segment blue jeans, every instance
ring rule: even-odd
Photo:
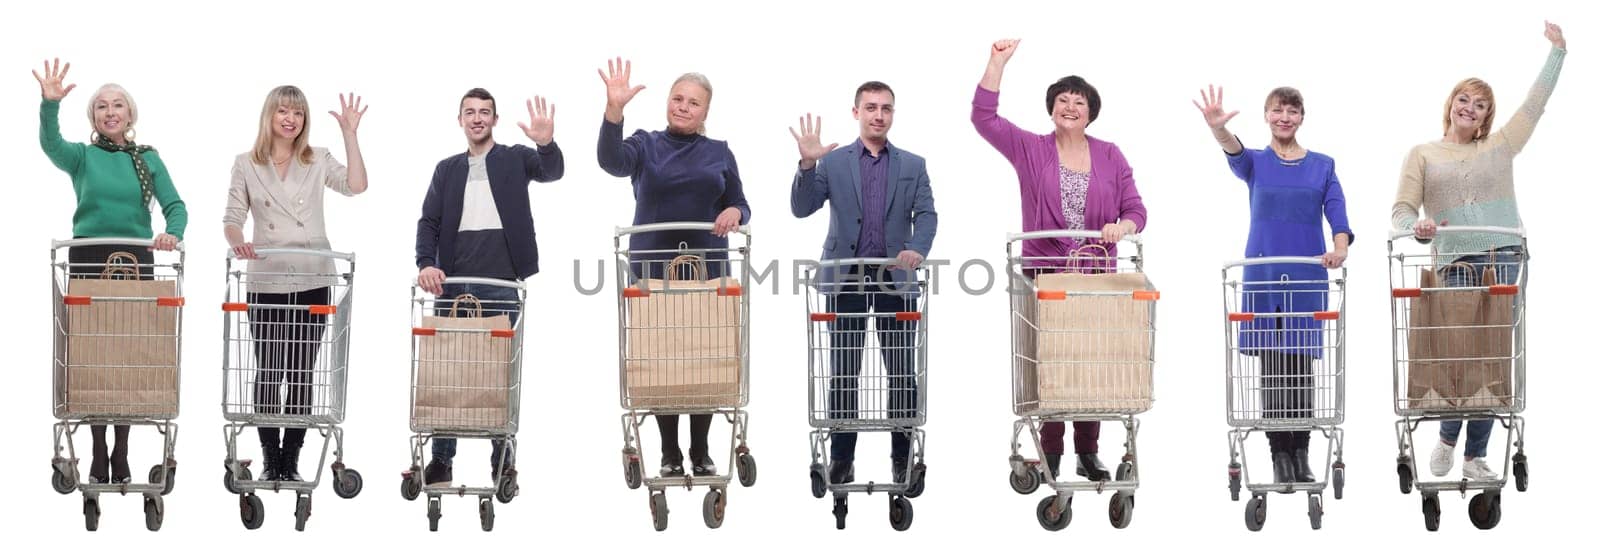
[[[860,393],[876,396],[888,394],[888,418],[897,419],[914,417],[917,404],[915,341],[917,321],[900,321],[893,317],[876,317],[875,324],[887,379],[862,390],[860,377],[867,324],[867,317],[840,317],[832,325],[831,376],[829,387],[829,417],[835,419],[855,418]],[[897,313],[915,309],[914,299],[899,294],[881,293],[878,285],[869,283],[863,286],[848,286],[847,290],[865,291],[854,293],[847,292],[828,296],[829,311],[842,314],[879,313]],[[857,436],[855,432],[838,432],[831,435],[831,458],[836,461],[853,461]],[[910,433],[894,431],[891,435],[891,458],[907,458],[910,450]],[[876,277],[876,269],[869,269],[870,277]],[[872,389],[886,386],[888,391]]]
[[[1443,286],[1448,287],[1478,286],[1484,272],[1492,267],[1497,284],[1518,284],[1524,253],[1522,246],[1506,246],[1487,253],[1460,257],[1452,263],[1470,264],[1476,273],[1470,273],[1461,267],[1448,267],[1443,274]],[[1463,457],[1478,458],[1486,457],[1489,439],[1495,424],[1494,420],[1473,420],[1467,423],[1467,441]],[[1457,442],[1463,423],[1459,420],[1440,421],[1440,438],[1444,443],[1453,445]],[[1520,290],[1516,296],[1520,299],[1523,295]]]
[[[448,283],[443,286],[443,294],[436,299],[435,308],[442,316],[449,312],[456,297],[465,294],[470,294],[478,298],[483,307],[483,316],[488,317],[503,314],[509,315],[514,324],[520,317],[520,299],[516,289],[505,287],[472,283],[468,284]],[[457,448],[457,440],[453,438],[434,438],[431,445],[432,460],[452,467]],[[507,444],[505,440],[494,439],[491,454],[491,466],[498,470]],[[507,466],[514,465],[514,458],[505,460]]]

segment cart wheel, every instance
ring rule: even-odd
[[[816,498],[822,498],[826,495],[827,489],[827,483],[820,464],[812,464],[810,471],[811,494]]]
[[[1525,454],[1518,453],[1513,458],[1513,465],[1512,470],[1515,482],[1515,487],[1518,492],[1525,492],[1528,487],[1528,466]]]
[[[487,498],[483,498],[479,502],[480,526],[482,531],[489,532],[493,530],[495,518],[493,507],[493,501]]]
[[[629,489],[636,489],[642,485],[642,476],[643,470],[640,462],[636,459],[626,463],[625,468],[625,481]]]
[[[164,520],[164,509],[162,504],[158,499],[150,497],[145,497],[144,504],[145,523],[147,530],[154,532],[159,531]]]
[[[1115,481],[1125,481],[1133,479],[1137,477],[1132,462],[1128,461],[1124,461],[1118,465],[1115,474]]]
[[[747,453],[738,456],[736,462],[736,467],[740,484],[745,487],[751,487],[757,482],[757,467],[756,462],[753,456]]]
[[[230,493],[237,494],[242,494],[243,490],[238,486],[238,480],[234,476],[232,471],[225,469],[225,473],[223,481],[224,486]],[[250,470],[246,467],[241,469],[244,481],[252,480],[253,476]]]
[[[422,488],[422,484],[415,476],[402,479],[401,491],[401,495],[404,499],[409,501],[414,500],[420,496]]]
[[[163,483],[163,489],[160,495],[167,495],[171,493],[175,485],[175,481],[176,467],[167,468],[165,465],[156,465],[151,467],[148,473],[148,482],[153,484],[159,481]]]
[[[501,479],[497,487],[495,495],[495,499],[504,504],[511,502],[519,493],[520,488],[516,476],[515,472],[507,472]]]
[[[303,532],[307,522],[311,514],[311,495],[299,495],[296,502],[295,521],[295,530]]]
[[[427,514],[430,532],[437,532],[440,518],[442,517],[441,506],[441,500],[437,497],[430,497],[428,501]]]
[[[336,474],[334,485],[334,491],[339,498],[350,499],[356,497],[363,490],[364,481],[360,473],[353,469],[345,469]]]
[[[1108,512],[1111,525],[1117,529],[1125,529],[1132,521],[1134,505],[1133,494],[1120,491],[1113,495],[1109,503]]]
[[[1399,482],[1400,490],[1402,494],[1411,494],[1413,483],[1413,476],[1410,464],[1402,463],[1397,466],[1397,471]]]
[[[1423,496],[1422,509],[1426,529],[1431,532],[1435,532],[1439,530],[1440,522],[1440,504],[1437,495],[1427,494]]]
[[[902,496],[890,498],[889,517],[891,527],[897,531],[905,531],[911,527],[913,520],[913,508],[910,500]]]
[[[76,490],[77,486],[76,479],[67,475],[58,468],[52,467],[52,488],[57,492],[64,495],[69,494]]]
[[[97,499],[85,497],[83,501],[83,512],[85,520],[85,527],[86,531],[97,531],[100,514],[100,510]]]
[[[1240,498],[1242,483],[1241,472],[1242,466],[1236,462],[1229,465],[1229,488],[1231,500],[1237,502]]]
[[[664,492],[655,492],[650,495],[650,507],[654,529],[659,532],[665,531],[668,525],[668,510],[666,497]]]
[[[1320,530],[1322,526],[1323,510],[1321,499],[1319,495],[1312,494],[1308,496],[1308,512],[1311,528],[1314,530]]]
[[[1267,507],[1266,497],[1263,495],[1254,495],[1247,503],[1244,516],[1246,528],[1252,531],[1260,531],[1266,521]]]
[[[1054,531],[1062,530],[1070,524],[1072,516],[1071,504],[1072,498],[1067,498],[1065,507],[1057,509],[1055,505],[1057,495],[1052,495],[1044,498],[1039,502],[1036,511],[1036,517],[1042,527],[1047,530]]]
[[[835,494],[834,501],[834,507],[832,512],[836,519],[836,530],[842,530],[846,528],[846,520],[848,512],[848,503],[847,494]]]
[[[909,498],[919,498],[925,489],[926,465],[919,463],[911,472],[908,477],[910,483],[904,495]]]
[[[1470,520],[1475,527],[1481,530],[1490,530],[1497,526],[1501,516],[1501,502],[1499,494],[1494,492],[1485,492],[1474,496],[1469,503],[1468,511]]]
[[[1019,494],[1026,495],[1030,494],[1037,490],[1041,484],[1042,476],[1037,470],[1027,466],[1020,475],[1013,471],[1010,472],[1010,484],[1012,489]]]
[[[261,500],[254,493],[240,495],[239,501],[240,515],[241,521],[245,528],[252,530],[260,528],[263,524],[265,515],[264,506]]]
[[[722,524],[724,517],[726,503],[722,491],[717,489],[711,489],[705,496],[702,509],[703,519],[707,527],[714,529],[719,528]]]
[[[1332,485],[1335,500],[1342,500],[1345,481],[1345,467],[1341,464],[1334,467],[1332,477]]]

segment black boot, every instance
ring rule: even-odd
[[[1295,450],[1293,454],[1296,480],[1301,483],[1311,483],[1317,481],[1315,473],[1309,463],[1308,447],[1302,447]]]
[[[1046,454],[1046,463],[1053,478],[1060,479],[1059,467],[1060,467],[1061,454]]]
[[[276,481],[280,480],[280,470],[281,448],[276,444],[272,443],[262,444],[262,472],[259,479],[261,481]]]
[[[853,461],[838,459],[830,460],[829,481],[833,484],[842,484],[854,482]]]
[[[1097,454],[1090,453],[1088,454],[1077,454],[1077,461],[1076,474],[1086,478],[1091,481],[1106,481],[1110,479],[1110,475],[1106,468],[1099,460]]]
[[[285,443],[283,447],[279,450],[278,473],[278,477],[279,481],[298,482],[302,481],[297,468],[301,444],[295,443]]]
[[[100,425],[91,426],[91,434],[93,441],[89,477],[90,483],[101,484],[109,482],[109,459],[104,426]]]
[[[1276,451],[1272,453],[1274,482],[1280,484],[1291,483],[1295,482],[1297,477],[1294,465],[1293,452],[1289,451]]]

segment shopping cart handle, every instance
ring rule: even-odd
[[[522,290],[523,286],[522,282],[483,277],[461,276],[448,277],[442,282],[445,284],[473,284],[494,286]]]
[[[1521,228],[1486,226],[1442,226],[1437,228],[1437,234],[1494,234],[1514,236],[1526,239],[1525,230]],[[1393,229],[1389,235],[1391,241],[1409,238],[1414,238],[1414,231],[1409,230]]]
[[[1100,238],[1104,232],[1097,230],[1051,230],[1049,231],[1035,231],[1023,233],[1009,233],[1007,237],[1009,242],[1037,239],[1052,238]],[[1142,242],[1142,234],[1129,234],[1120,239],[1125,242],[1136,243]]]
[[[117,237],[106,237],[102,238],[80,238],[68,240],[52,240],[52,249],[92,246],[119,245],[150,247],[154,245],[154,240],[149,238]],[[183,251],[185,246],[184,241],[179,241],[174,251]]]
[[[265,248],[257,247],[254,252],[260,257],[267,258],[276,255],[298,255],[330,258],[353,262],[355,257],[354,253],[339,252],[330,250],[299,248]],[[237,259],[231,249],[226,251],[229,259]]]
[[[1228,269],[1245,266],[1266,265],[1280,265],[1284,264],[1299,265],[1307,265],[1322,266],[1323,262],[1321,257],[1289,257],[1266,257],[1248,258],[1230,261],[1224,263],[1224,268]]]
[[[825,260],[815,263],[814,269],[827,269],[832,268],[836,269],[854,266],[877,266],[881,267],[894,266],[898,266],[902,264],[899,259],[889,258],[850,258],[846,259],[835,259]],[[923,268],[923,264],[919,263],[917,269]]]
[[[616,228],[616,236],[623,236],[644,233],[666,231],[693,231],[697,230],[712,231],[715,227],[715,223],[707,222],[668,222],[666,223],[656,223]],[[748,235],[750,230],[748,225],[740,225],[737,230],[741,234]]]

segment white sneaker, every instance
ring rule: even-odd
[[[1450,472],[1453,466],[1454,455],[1453,457],[1454,446],[1446,443],[1441,440],[1431,454],[1430,463],[1430,468],[1434,477],[1444,477]]]
[[[1463,476],[1468,479],[1476,481],[1496,481],[1500,479],[1500,475],[1494,472],[1489,466],[1485,458],[1480,457],[1464,462],[1463,469]]]

